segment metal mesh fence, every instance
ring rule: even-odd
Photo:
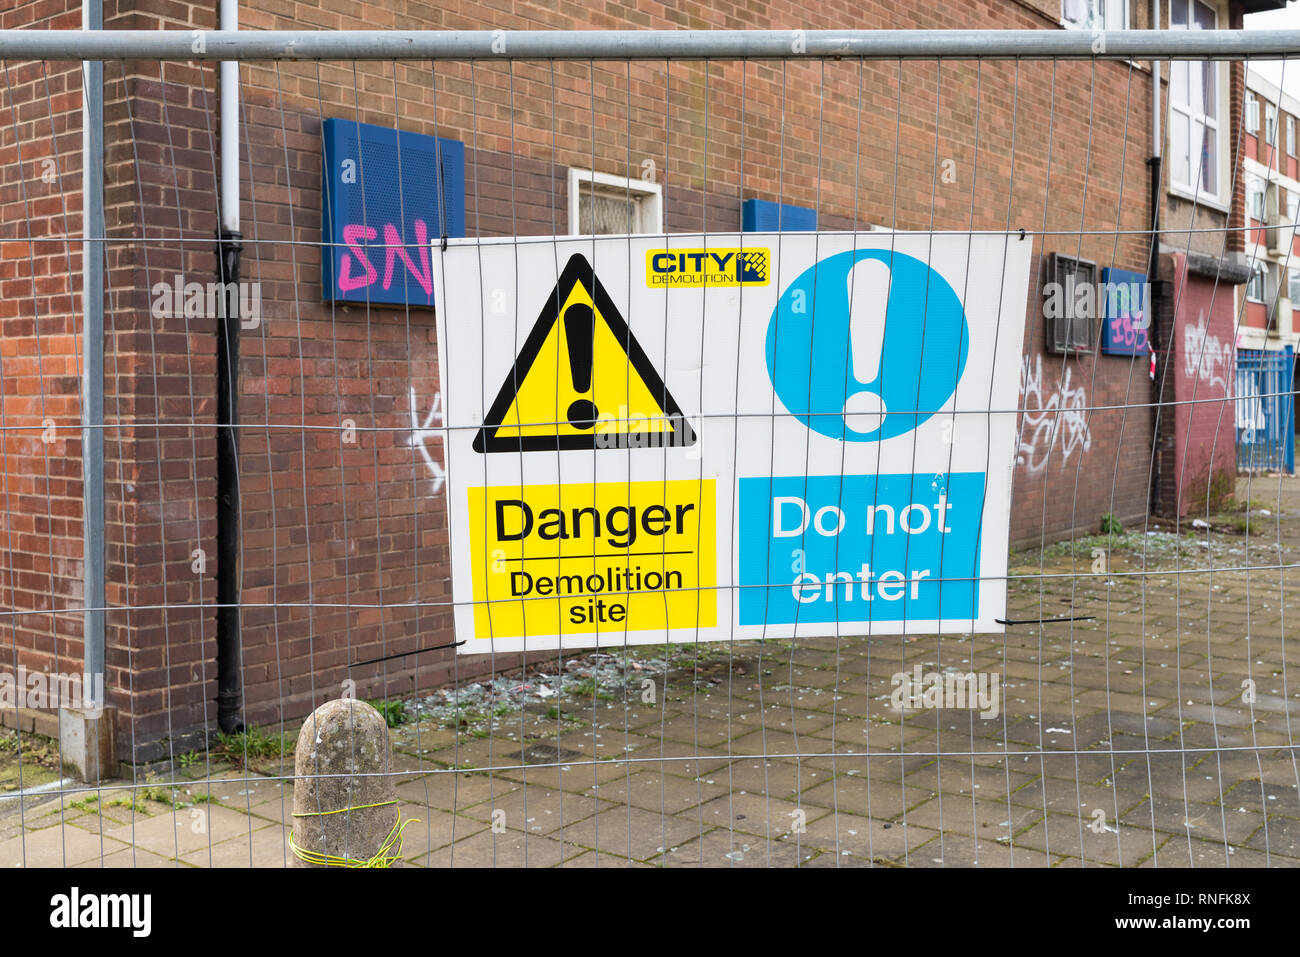
[[[220,37],[194,34],[189,60],[110,51],[103,65],[103,234],[83,228],[81,61],[4,60],[0,389],[5,487],[0,616],[0,863],[72,866],[290,866],[293,816],[328,811],[326,783],[344,778],[348,804],[407,824],[387,853],[401,865],[502,866],[1226,866],[1300,863],[1300,798],[1288,640],[1300,519],[1286,282],[1258,301],[1243,284],[1258,262],[1286,277],[1296,222],[1249,215],[1246,178],[1286,192],[1297,160],[1250,115],[1244,34],[1062,36],[942,34],[922,43],[851,34],[841,45],[797,30],[627,51],[647,37],[482,35],[400,55],[362,35],[327,59],[283,47],[237,65],[238,112],[220,136]],[[734,479],[833,480],[840,505],[860,447],[832,474],[811,468],[819,411],[781,396],[777,368],[826,343],[768,341],[767,364],[748,364],[745,296],[776,310],[806,264],[840,251],[958,264],[945,274],[960,304],[982,301],[1024,328],[1010,361],[962,327],[957,345],[988,392],[975,412],[933,397],[896,365],[916,394],[888,414],[932,422],[889,438],[888,462],[947,461],[941,472],[910,467],[906,503],[952,495],[970,442],[1003,512],[958,571],[938,558],[935,600],[991,585],[1006,605],[934,615],[858,616],[871,576],[795,578],[794,602],[843,594],[818,628],[742,610],[741,590],[791,593],[767,553],[759,578],[695,579],[665,593],[659,627],[602,619],[598,643],[541,636],[455,567],[525,560],[478,546],[472,495],[513,474],[517,499],[609,507],[634,501],[633,483],[702,485],[721,442]],[[625,366],[658,369],[648,392],[685,443],[600,449],[573,468],[561,437],[594,429],[599,381],[609,355],[569,322],[561,284],[574,259],[593,314],[620,312]],[[391,729],[392,753],[358,771],[293,766],[300,730],[313,709],[335,698],[369,700]],[[665,286],[650,317],[640,302],[655,253],[690,253],[707,286],[710,253],[769,251],[732,290]],[[545,379],[556,418],[524,403],[526,341],[549,307],[556,338],[537,341],[575,363]],[[804,372],[808,392],[837,375],[882,398],[894,354],[844,342],[829,373]],[[940,349],[926,298],[910,312],[886,289],[872,339]],[[752,558],[739,491],[717,498],[715,550],[739,568]],[[93,272],[103,284],[102,383],[83,339]],[[368,859],[367,819],[357,810],[334,856]],[[671,547],[642,512],[641,531],[661,572]],[[95,471],[102,470],[104,522],[83,521]],[[101,608],[83,554],[106,555]],[[1249,49],[1261,57],[1288,51],[1285,33]],[[86,785],[69,764],[103,763],[101,779]],[[222,146],[235,140],[235,179],[223,173]],[[85,665],[99,643],[103,692]],[[806,518],[791,561],[811,555]],[[701,560],[702,520],[682,550]],[[855,428],[865,434],[887,419],[876,407]],[[848,310],[874,308],[848,288]],[[1027,285],[1006,265],[1023,254]],[[233,188],[238,227],[222,215]],[[722,609],[704,628],[700,602]]]

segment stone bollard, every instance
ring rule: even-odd
[[[352,698],[329,701],[315,710],[303,726],[296,744],[293,841],[296,866],[387,866],[387,860],[376,859],[394,831],[400,814],[393,779],[385,773],[391,769],[390,741],[385,719],[370,705]],[[396,846],[385,851],[385,858],[398,854],[400,834]]]

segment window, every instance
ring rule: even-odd
[[[1263,179],[1247,173],[1245,178],[1246,208],[1248,217],[1257,222],[1264,223],[1265,213],[1265,197],[1266,185]]]
[[[1259,128],[1259,102],[1254,93],[1249,91],[1246,93],[1245,108],[1245,130],[1248,134],[1257,136]]]
[[[1278,114],[1276,105],[1272,103],[1265,103],[1265,143],[1271,146],[1276,146],[1277,140],[1277,128]]]
[[[1246,296],[1247,300],[1261,303],[1265,301],[1266,292],[1265,288],[1266,280],[1266,272],[1264,264],[1258,262],[1253,265],[1251,277],[1246,286]]]
[[[1051,351],[1058,353],[1080,353],[1092,351],[1094,342],[1094,318],[1100,309],[1100,304],[1096,302],[1097,270],[1095,263],[1054,253],[1048,256],[1048,276],[1044,289],[1046,294],[1044,309]]]
[[[1300,269],[1290,269],[1288,272],[1288,287],[1287,298],[1293,302],[1300,302]]]
[[[1062,24],[1070,28],[1116,30],[1127,29],[1129,24],[1127,0],[1062,0]]]
[[[1286,147],[1288,155],[1292,156],[1296,156],[1296,124],[1295,117],[1288,115],[1286,118]]]
[[[1220,126],[1220,89],[1223,64],[1205,61],[1171,63],[1170,88],[1169,152],[1171,167],[1171,183],[1199,197],[1217,199],[1220,194],[1221,131]],[[1171,0],[1171,25],[1172,29],[1209,30],[1217,27],[1217,11],[1202,0]]]
[[[570,169],[568,176],[569,200],[569,235],[617,235],[662,233],[662,191],[658,184],[579,169]]]
[[[1300,224],[1298,217],[1300,214],[1300,194],[1292,191],[1287,191],[1286,208],[1286,223],[1290,226],[1294,227]]]

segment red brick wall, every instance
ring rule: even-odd
[[[653,159],[670,230],[736,230],[742,200],[757,197],[818,207],[825,227],[874,224],[910,229],[1018,229],[1037,234],[1025,349],[1029,412],[1048,429],[1026,428],[1014,492],[1012,540],[1038,542],[1095,526],[1103,511],[1131,520],[1146,513],[1152,435],[1145,361],[1105,356],[1066,358],[1045,353],[1040,263],[1053,250],[1140,272],[1147,263],[1149,109],[1150,75],[1121,63],[1019,63],[657,63],[619,64],[477,63],[244,64],[243,279],[262,284],[262,322],[241,336],[240,459],[244,681],[250,722],[296,717],[338,692],[349,662],[451,640],[445,511],[413,437],[439,390],[431,311],[324,304],[319,286],[321,119],[338,116],[457,138],[467,143],[467,220],[472,236],[567,231],[565,170],[572,164],[635,177]],[[110,277],[109,420],[110,606],[109,687],[123,710],[124,752],[141,761],[187,746],[193,732],[215,724],[215,319],[151,316],[151,288],[176,274],[206,282],[214,277],[216,91],[213,65],[108,64]],[[243,13],[247,29],[331,28],[868,27],[1056,28],[1054,18],[1005,0],[901,8],[885,4],[756,2],[739,12],[725,4],[610,5],[597,13],[576,4],[295,3],[266,0]],[[426,688],[518,661],[462,662],[440,652],[351,671],[363,696]],[[142,0],[129,20],[133,27],[214,26],[212,9]],[[26,514],[47,501],[43,485],[32,494]],[[63,532],[80,553],[80,529],[70,523]],[[207,555],[195,573],[194,549]]]
[[[307,459],[312,481],[305,511],[291,489],[270,499],[263,436],[244,432],[245,528],[266,541],[272,523],[300,547],[244,553],[262,583],[247,601],[269,600],[272,581],[297,580],[296,600],[304,595],[308,557],[317,583],[332,573],[336,601],[374,604],[400,601],[447,601],[445,519],[441,497],[429,498],[426,469],[409,446],[409,385],[415,386],[421,422],[437,385],[431,315],[421,310],[321,306],[314,242],[319,230],[320,114],[458,138],[467,144],[467,219],[470,235],[542,235],[567,230],[565,171],[572,164],[635,177],[649,158],[665,191],[666,225],[673,230],[736,229],[742,200],[755,196],[820,208],[822,225],[842,229],[855,221],[905,229],[1045,229],[1034,251],[1080,253],[1101,265],[1144,270],[1149,246],[1135,231],[1149,226],[1147,155],[1149,136],[1149,74],[1114,63],[1021,63],[961,63],[761,63],[746,64],[556,64],[436,64],[357,64],[356,96],[351,66],[308,64],[245,67],[255,208],[245,202],[245,234],[280,250],[297,237],[299,283],[278,285],[269,297],[267,339],[246,338],[244,374],[259,383],[245,392],[244,419],[289,425],[284,443],[298,441],[299,393],[336,388],[330,379],[312,383],[282,358],[263,397],[260,349],[283,348],[296,357],[298,334],[283,324],[302,321],[302,347],[317,357],[336,336],[345,351],[366,334],[371,343],[336,368],[343,396],[309,403],[306,421],[319,446]],[[1055,394],[1107,409],[1067,417],[1043,434],[1017,473],[1012,539],[1036,542],[1096,526],[1103,511],[1134,519],[1146,514],[1152,440],[1146,360],[1046,356],[1037,271],[1026,335],[1039,401],[1050,409]],[[451,638],[445,609],[414,615],[316,611],[313,624],[317,687],[341,676],[348,642],[361,657]],[[1013,4],[994,2],[953,10],[884,13],[870,5],[796,11],[793,4],[762,4],[745,14],[746,26],[1045,26],[1045,20]],[[590,17],[520,3],[503,11],[453,4],[431,15],[434,28],[627,27],[629,19]],[[250,674],[249,700],[279,701],[272,659]],[[353,418],[363,430],[357,448],[332,446],[341,416]],[[736,26],[725,14],[700,6],[688,18],[693,27]],[[344,571],[340,545],[344,519],[362,556]],[[249,22],[276,30],[293,25],[273,4]],[[309,626],[280,612],[280,640],[299,641]],[[422,685],[445,676],[447,665],[429,655],[415,679]],[[287,447],[287,484],[301,483],[303,454]],[[268,650],[274,637],[270,611],[250,616]],[[391,14],[362,4],[357,19],[381,27]],[[300,668],[286,692],[296,698],[312,681]],[[646,26],[685,26],[650,15]],[[404,351],[404,361],[389,362],[387,345]],[[384,509],[374,517],[375,480]],[[943,181],[948,160],[957,182]]]
[[[1174,297],[1179,311],[1170,328],[1167,377],[1175,406],[1163,412],[1172,426],[1162,444],[1160,471],[1163,485],[1161,502],[1171,503],[1167,510],[1180,517],[1206,509],[1207,497],[1213,503],[1232,493],[1236,470],[1235,406],[1231,399],[1234,381],[1235,290],[1212,276],[1199,276],[1188,270],[1186,257],[1176,253],[1166,257],[1162,272],[1173,277]]]
[[[0,609],[0,670],[81,672],[83,615],[66,610],[83,604],[82,571],[79,296],[80,240],[69,241],[81,228],[81,84],[74,64],[6,62],[0,65],[0,417],[5,429],[0,435]],[[15,4],[0,12],[0,28],[66,29],[80,25],[79,5],[68,0]]]

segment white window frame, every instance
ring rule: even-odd
[[[1129,0],[1061,0],[1061,13],[1060,24],[1067,29],[1110,30],[1129,30],[1130,18],[1130,7]],[[1067,14],[1073,8],[1083,7],[1085,12],[1082,19],[1068,19]]]
[[[1267,273],[1264,263],[1256,261],[1253,266],[1251,276],[1245,287],[1245,297],[1247,301],[1261,304],[1265,301],[1263,297],[1267,295]],[[1253,294],[1252,290],[1258,283],[1261,288],[1257,294]]]
[[[1292,293],[1300,292],[1300,269],[1294,268],[1287,269],[1288,277],[1287,299],[1293,302],[1300,301],[1300,298]]]
[[[1276,104],[1266,101],[1265,108],[1264,143],[1276,149],[1277,144],[1278,122],[1278,108]]]
[[[1296,121],[1293,115],[1288,114],[1286,117],[1286,150],[1288,155],[1293,157],[1296,156]]]
[[[1247,90],[1245,104],[1245,132],[1251,135],[1258,136],[1260,124],[1259,107],[1259,99],[1253,91]]]
[[[1228,62],[1218,62],[1217,67],[1216,84],[1217,114],[1209,125],[1214,129],[1217,143],[1216,154],[1218,168],[1216,172],[1216,192],[1211,194],[1197,184],[1180,182],[1174,177],[1174,165],[1171,158],[1169,162],[1169,193],[1224,212],[1229,212],[1225,194],[1229,179],[1227,124],[1222,119],[1230,115]],[[1194,118],[1209,119],[1202,114],[1192,112],[1190,104],[1175,104],[1172,91],[1173,67],[1171,63],[1170,73],[1169,114],[1166,118],[1166,131],[1167,145],[1173,128],[1172,115],[1175,111],[1188,118],[1189,126]],[[1190,24],[1194,6],[1198,1],[1214,12],[1216,30],[1227,18],[1226,4],[1211,0],[1187,0]],[[1170,29],[1190,29],[1186,27],[1175,27],[1173,23],[1173,0],[1169,0],[1167,11]],[[1189,172],[1195,174],[1200,164],[1189,164]],[[1190,64],[1198,65],[1203,61],[1186,61]],[[1166,149],[1167,156],[1173,151]]]
[[[1250,173],[1245,173],[1245,211],[1247,219],[1262,224],[1266,224],[1268,182],[1263,177]],[[1260,197],[1257,205],[1252,199],[1256,196]]]
[[[579,235],[579,199],[582,191],[588,190],[626,196],[637,202],[638,212],[633,235],[654,235],[663,233],[663,213],[662,188],[658,183],[571,167],[568,171],[568,193],[569,235]],[[611,235],[628,235],[620,233]]]

